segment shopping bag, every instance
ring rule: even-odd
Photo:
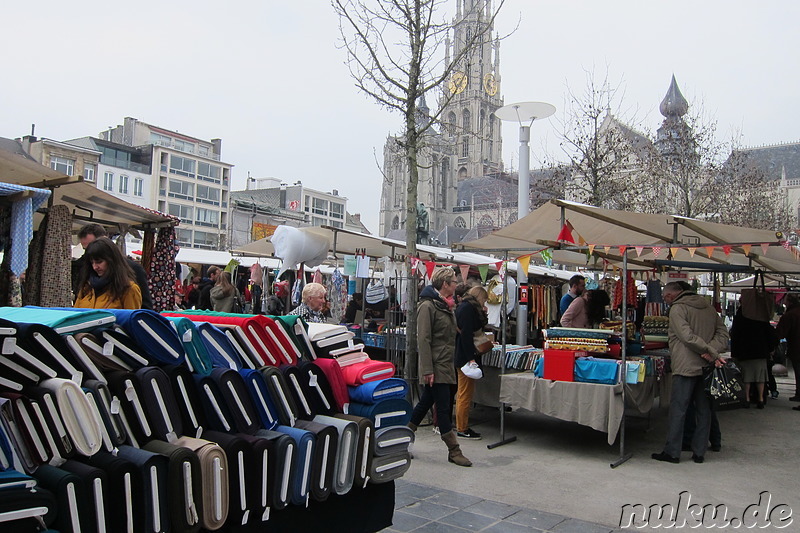
[[[715,411],[735,409],[743,407],[746,402],[745,394],[742,385],[742,376],[740,370],[733,362],[729,362],[720,367],[715,367],[705,375],[705,388],[712,401],[712,407]]]
[[[763,271],[757,271],[753,280],[753,288],[741,289],[740,303],[743,316],[748,319],[766,322],[772,320],[775,306],[775,300],[774,296],[766,291],[765,287]],[[760,279],[760,287],[758,287],[758,280]]]
[[[483,354],[487,353],[493,349],[494,345],[491,339],[484,332],[479,330],[474,335],[474,341],[475,349],[477,354]]]

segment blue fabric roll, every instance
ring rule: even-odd
[[[115,309],[110,311],[116,316],[117,322],[137,343],[145,349],[146,354],[152,358],[152,363],[183,364],[185,357],[185,352],[181,339],[167,318],[150,310],[131,310]]]
[[[270,395],[269,390],[263,376],[258,370],[250,369],[243,369],[238,371],[242,376],[249,390],[251,397],[260,417],[263,427],[269,430],[275,429],[279,422],[279,412],[274,403]]]
[[[14,322],[44,324],[56,330],[60,334],[71,334],[91,331],[99,327],[109,327],[115,322],[114,315],[107,310],[67,308],[51,308],[31,306],[24,307],[0,307],[0,318]]]
[[[405,425],[410,421],[412,410],[411,404],[406,399],[387,399],[374,404],[366,404],[355,402],[350,402],[348,413],[353,415],[365,417],[372,420],[376,430],[390,426],[399,425]]]
[[[382,380],[366,383],[356,387],[349,386],[348,391],[351,401],[358,402],[364,404],[372,404],[389,399],[405,399],[408,391],[408,385],[406,381],[400,378],[388,378]]]
[[[312,432],[288,426],[279,425],[274,430],[288,435],[295,441],[297,447],[296,451],[295,474],[292,481],[291,502],[296,505],[306,505],[307,500],[310,490],[311,476],[314,457],[314,452],[315,438]]]
[[[207,322],[195,322],[200,337],[212,361],[213,367],[227,367],[239,371],[246,367],[242,360],[236,348],[231,341],[221,329]]]
[[[201,337],[200,333],[194,322],[187,318],[183,317],[166,317],[174,326],[182,342],[186,356],[186,362],[192,371],[201,375],[210,375],[212,368],[212,360],[207,348]]]

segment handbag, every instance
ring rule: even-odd
[[[474,335],[474,342],[476,353],[480,355],[487,353],[492,350],[494,344],[490,338],[482,331],[477,331]]]
[[[740,371],[736,365],[732,362],[727,362],[723,366],[714,368],[704,376],[706,393],[710,396],[713,410],[717,411],[734,409],[743,407],[747,402],[742,384],[742,376]]]
[[[758,321],[767,322],[771,320],[774,313],[775,301],[773,296],[766,291],[763,271],[758,270],[754,276],[752,288],[744,289],[741,292],[740,302],[742,314],[745,318]],[[760,287],[758,287],[758,282],[760,278]]]

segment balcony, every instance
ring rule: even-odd
[[[198,154],[193,150],[186,150],[185,147],[179,146],[174,143],[175,142],[158,140],[151,143],[156,146],[161,146],[169,148],[199,157],[210,159],[217,161],[221,160],[219,154],[214,153],[210,152],[206,155],[202,155]]]

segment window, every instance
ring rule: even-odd
[[[315,226],[321,226],[326,224],[326,219],[319,217],[314,216],[313,218],[312,216],[312,225]]]
[[[67,175],[72,176],[74,172],[74,167],[75,161],[70,159],[65,158],[52,155],[50,165],[52,169]]]
[[[305,196],[304,199],[304,211],[306,212],[310,212],[310,204],[311,200],[310,196]]]
[[[340,221],[331,221],[330,225],[333,227],[338,228],[343,228],[343,223]]]
[[[197,225],[217,227],[218,226],[219,218],[219,212],[215,210],[211,210],[203,208],[196,208],[196,215],[195,222]]]
[[[458,216],[454,221],[454,226],[458,228],[466,228],[466,222],[464,218],[460,216]]]
[[[170,203],[168,206],[168,214],[180,218],[182,222],[192,223],[193,207],[185,205]]]
[[[119,181],[119,193],[125,194],[129,193],[128,192],[129,177],[125,175],[121,175]]]
[[[143,178],[135,178],[134,181],[134,188],[133,192],[134,196],[142,197],[143,195],[143,185],[144,181]]]
[[[188,200],[192,200],[194,195],[194,185],[190,183],[177,180],[169,180],[169,191],[168,196],[170,197]]]
[[[112,172],[105,172],[104,175],[103,189],[107,191],[113,191],[113,178],[114,176]]]
[[[317,198],[312,198],[312,213],[322,215],[326,215],[327,217],[328,211],[328,201],[323,199]]]
[[[96,170],[96,165],[92,164],[85,164],[84,171],[84,180],[90,182],[95,182]]]
[[[176,236],[178,243],[182,246],[187,246],[187,247],[192,245],[192,231],[187,229],[176,228]]]
[[[220,183],[221,167],[207,163],[203,162],[198,162],[197,173],[198,179],[202,179],[208,181],[212,181],[216,183]]]
[[[171,138],[167,136],[152,132],[150,134],[150,142],[157,145],[170,146],[172,142]]]
[[[220,195],[220,189],[198,184],[197,187],[197,194],[196,198],[198,202],[214,205],[219,205]]]
[[[207,158],[209,154],[209,150],[208,146],[203,145],[199,145],[198,148],[198,154]]]
[[[217,247],[219,238],[217,233],[206,232],[198,231],[194,231],[194,246],[200,248],[213,249]]]
[[[173,155],[170,158],[170,166],[169,171],[172,173],[194,178],[195,176],[195,160]]]
[[[469,141],[467,137],[465,136],[462,140],[462,151],[461,156],[464,157],[468,157],[469,153]]]
[[[391,228],[392,230],[399,229],[399,218],[398,216],[394,216],[391,223]]]
[[[174,147],[178,150],[188,153],[194,153],[195,147],[194,143],[178,139],[174,139]]]
[[[330,205],[330,217],[340,219],[344,219],[344,205],[339,203],[331,202]]]
[[[455,112],[450,112],[448,116],[446,130],[451,136],[456,134],[457,126],[457,120]]]
[[[463,111],[463,115],[462,122],[463,132],[466,133],[471,131],[471,115],[469,111],[470,110],[464,109]]]

